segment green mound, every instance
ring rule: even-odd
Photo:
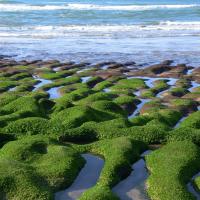
[[[20,96],[14,93],[4,93],[0,95],[0,106],[1,108],[7,104],[10,103],[20,97]]]
[[[91,107],[97,110],[108,113],[114,116],[119,117],[124,117],[122,116],[126,117],[127,115],[127,114],[120,106],[115,103],[111,101],[103,100],[98,100],[100,101],[96,101],[91,104]]]
[[[81,81],[79,77],[75,76],[71,76],[73,77],[70,77],[58,79],[51,83],[45,85],[40,88],[40,89],[45,90],[45,91],[55,87],[58,87],[72,84],[77,83],[79,83]]]
[[[126,120],[125,120],[121,118],[115,118],[117,119],[110,120],[103,122],[98,123],[96,122],[88,122],[79,127],[67,130],[64,130],[60,138],[61,141],[86,142],[90,142],[99,139],[99,140],[104,139],[110,139],[122,136],[127,136],[136,140],[140,140],[147,143],[151,144],[163,142],[166,138],[170,129],[166,124],[162,123],[157,120],[153,120],[143,126],[131,126],[132,124]]]
[[[27,113],[27,114],[35,116],[39,116],[43,114],[44,110],[42,110],[39,106],[37,99],[33,98],[35,97],[23,96],[25,97],[21,97],[13,101],[12,101],[1,108],[0,109],[0,113],[5,114],[9,114],[14,113],[19,111],[22,112],[22,111]]]
[[[171,95],[172,94],[174,96],[181,97],[187,93],[188,92],[187,88],[181,88],[183,87],[179,88],[173,88],[169,91]]]
[[[47,119],[36,117],[27,117],[29,118],[19,119],[13,122],[9,123],[9,125],[4,128],[3,131],[3,132],[7,133],[11,133],[17,136],[19,136],[21,137],[25,135],[45,134],[47,134],[51,127],[49,122]]]
[[[81,100],[76,102],[76,104],[83,105],[89,105],[93,102],[101,100],[106,100],[111,101],[116,95],[111,94],[102,92],[99,92],[92,94],[85,98],[81,99]]]
[[[198,176],[197,176],[192,183],[197,191],[198,193],[200,190],[200,177]]]
[[[180,99],[173,99],[170,101],[172,108],[176,109],[183,113],[187,113],[187,112],[192,110],[192,111],[196,109],[197,104],[194,100],[188,99],[184,99],[178,98]]]
[[[148,186],[148,193],[152,200],[156,199],[163,200],[179,199],[184,200],[192,200],[195,198],[186,190],[186,185],[190,180],[191,177],[198,171],[200,162],[200,151],[199,147],[192,143],[188,141],[183,141],[179,142],[174,142],[166,145],[160,149],[155,151],[146,157],[147,162],[147,166],[150,170],[151,174],[147,182]]]
[[[0,92],[3,92],[9,89],[10,88],[11,88],[17,85],[18,84],[14,81],[2,81],[4,82],[0,82]]]
[[[56,191],[71,184],[80,169],[84,165],[84,160],[80,157],[78,153],[71,148],[59,145],[48,139],[43,137],[38,136],[36,137],[28,137],[21,140],[10,142],[3,146],[3,147],[0,151],[0,181],[1,195],[7,199],[14,199],[47,200],[53,199],[54,191]]]
[[[146,86],[144,82],[144,80],[135,78],[131,78],[133,79],[125,79],[119,80],[116,84],[109,88],[112,90],[121,92],[119,91],[123,90],[121,91],[126,90],[130,90],[135,91],[142,88],[145,88]]]
[[[109,120],[114,118],[115,116],[114,114],[104,111],[98,110],[88,106],[75,106],[70,108],[64,109],[64,110],[57,113],[53,114],[51,120],[50,118],[50,123],[53,124],[53,128],[52,132],[58,133],[62,133],[67,129],[73,128],[81,126],[84,122],[93,121],[99,122]]]
[[[200,145],[200,130],[198,129],[196,129],[188,127],[180,127],[182,128],[178,128],[173,130],[169,132],[168,137],[167,136],[168,141],[172,142],[173,141],[182,141],[186,140],[191,141],[196,144],[199,145]]]
[[[191,128],[200,129],[200,111],[196,111],[198,112],[195,112],[189,115],[180,125],[180,127],[181,127]]]
[[[40,77],[44,79],[54,80],[55,79],[59,79],[60,78],[69,76],[73,74],[73,73],[67,70],[62,70],[64,71],[54,72],[52,71],[44,73],[40,73]]]
[[[103,169],[100,175],[100,177],[96,185],[90,189],[83,193],[80,199],[83,200],[97,198],[98,200],[102,200],[107,199],[114,200],[119,199],[111,192],[111,188],[121,180],[129,175],[131,171],[131,164],[137,160],[142,152],[146,149],[146,145],[144,143],[130,139],[125,137],[120,137],[122,138],[118,138],[111,140],[104,140],[91,144],[83,146],[77,146],[82,151],[87,151],[103,156],[105,160],[105,164]]]
[[[112,82],[108,80],[104,80],[106,81],[103,81],[99,83],[96,84],[93,89],[97,91],[100,91],[111,86],[112,86]]]
[[[156,94],[165,90],[169,87],[167,83],[167,80],[157,80],[156,82],[155,80],[153,84],[155,85],[153,87],[145,90],[141,92],[141,97],[146,98],[152,98],[156,96]]]

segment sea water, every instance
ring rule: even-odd
[[[119,61],[124,61],[133,60],[140,63],[149,63],[158,62],[165,59],[172,59],[179,63],[188,63],[198,66],[200,63],[200,0],[78,0],[80,1],[71,0],[0,0],[0,55],[9,55],[19,59],[53,59],[83,61],[108,61],[112,60]]]

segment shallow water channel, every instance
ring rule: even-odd
[[[189,192],[193,194],[194,197],[198,200],[200,200],[200,193],[196,191],[192,183],[193,182],[189,182],[187,185],[187,188]],[[196,178],[200,176],[200,171],[199,173],[192,177],[192,181]]]
[[[63,86],[58,86],[60,87],[54,87],[50,89],[47,91],[49,94],[49,98],[52,99],[56,99],[60,97],[61,95],[59,91],[59,89]]]
[[[33,92],[34,91],[35,91],[41,87],[47,84],[49,84],[53,82],[53,81],[45,79],[40,78],[36,76],[33,76],[34,79],[40,81],[40,82],[35,85],[34,86]]]
[[[55,200],[75,200],[79,198],[84,191],[90,188],[96,184],[98,180],[102,169],[104,165],[104,160],[97,156],[90,154],[82,154],[83,158],[86,160],[86,164],[85,165],[82,169],[77,177],[71,186],[65,190],[58,192],[55,195]]]
[[[149,200],[146,190],[146,186],[145,182],[149,175],[144,158],[144,156],[152,152],[149,150],[141,154],[141,159],[139,160],[135,163],[132,166],[133,171],[132,172],[127,178],[123,180],[112,189],[113,192],[122,200]]]
[[[145,104],[151,101],[150,99],[140,99],[141,102],[137,105],[137,107],[132,114],[128,116],[128,119],[130,119],[138,115],[139,115],[140,111]]]
[[[198,87],[200,87],[200,83],[198,83],[194,81],[192,81],[191,84],[192,85],[188,90],[188,91],[193,92],[194,89]]]
[[[92,76],[88,76],[86,77],[81,77],[81,79],[82,83],[86,83],[91,77]]]

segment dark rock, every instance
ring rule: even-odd
[[[163,65],[170,65],[175,61],[171,60],[166,60],[161,63]]]

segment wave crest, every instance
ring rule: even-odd
[[[200,4],[192,4],[172,5],[106,5],[86,4],[77,4],[57,5],[43,5],[45,6],[39,5],[38,5],[18,4],[0,4],[0,11],[2,12],[4,11],[9,12],[18,11],[16,12],[25,11],[32,11],[51,10],[112,10],[131,11],[143,11],[147,10],[166,9],[180,9],[196,7],[200,7]]]
[[[183,22],[175,21],[173,22],[169,21],[165,21],[155,25],[89,25],[85,26],[79,25],[57,26],[33,26],[11,27],[0,27],[0,37],[38,37],[42,38],[67,37],[76,37],[83,36],[87,38],[100,37],[107,37],[111,38],[114,37],[121,38],[122,36],[127,37],[160,37],[173,36],[171,37],[180,36],[190,36],[188,35],[196,36],[200,36],[200,22],[196,21],[197,22]]]

